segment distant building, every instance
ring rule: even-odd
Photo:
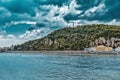
[[[113,51],[113,48],[112,47],[108,47],[101,45],[96,47],[95,46],[96,51]]]
[[[83,50],[89,52],[92,51],[96,51],[95,47],[90,47],[92,48],[86,48]]]
[[[84,51],[89,51],[89,48],[85,48]]]
[[[113,51],[113,48],[112,47],[108,47],[101,45],[100,46],[88,48],[85,48],[84,51],[89,51],[87,52],[94,51]]]
[[[12,49],[9,47],[2,47],[4,48],[0,48],[0,52],[8,51]]]

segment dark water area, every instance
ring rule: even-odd
[[[114,55],[67,55],[61,54],[63,55],[47,54],[7,54],[3,53],[5,54],[0,54],[0,80],[120,80],[120,56]]]

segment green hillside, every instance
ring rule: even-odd
[[[102,25],[88,25],[73,27],[68,27],[61,29],[55,31],[45,37],[41,39],[37,39],[35,40],[29,41],[23,44],[15,46],[14,49],[17,50],[23,50],[21,51],[26,50],[33,51],[50,50],[82,50],[87,47],[92,46],[96,46],[102,44],[107,45],[107,41],[109,41],[109,46],[116,47],[120,45],[120,40],[119,42],[120,36],[120,26],[108,25],[104,25],[100,24]],[[101,37],[105,39],[103,40],[107,40],[103,42],[101,42],[99,40],[100,36]],[[117,45],[114,45],[111,43],[113,39],[117,39],[117,40],[113,42]],[[92,45],[89,43],[93,43],[95,44]],[[95,43],[96,42],[94,41],[98,40],[99,41]]]

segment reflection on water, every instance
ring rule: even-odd
[[[89,55],[81,55],[77,56],[69,55],[47,55],[41,54],[35,55],[31,54],[0,54],[0,80],[119,80],[120,78],[120,57],[118,56],[111,56]]]

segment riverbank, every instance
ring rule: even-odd
[[[120,54],[120,52],[110,51],[99,51],[101,52],[96,51],[92,52],[82,51],[6,51],[2,53],[24,53],[22,54],[26,53],[24,54],[29,53],[27,54],[31,53],[29,54],[35,54],[33,53],[38,54],[45,54],[43,53],[50,54],[71,54],[75,55],[84,54]]]

